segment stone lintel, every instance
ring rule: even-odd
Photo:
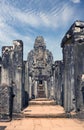
[[[82,21],[75,21],[65,35],[62,40],[61,47],[64,47],[65,44],[71,44],[76,41],[81,42],[83,42],[84,40],[84,22]],[[70,42],[68,42],[69,40]],[[76,39],[76,37],[77,37],[77,38]],[[71,40],[72,41],[70,41],[70,40]]]

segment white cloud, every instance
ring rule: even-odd
[[[24,59],[26,59],[28,51],[31,49],[31,42],[33,44],[32,38],[30,37],[27,36],[29,35],[23,35],[19,33],[12,27],[11,27],[5,23],[2,23],[0,19],[0,47],[5,46],[12,46],[13,45],[12,42],[13,40],[20,39],[23,41],[24,45],[24,53],[25,51],[24,55]],[[0,56],[1,54],[1,47],[0,49]]]
[[[41,12],[43,11],[37,13],[37,12],[34,11],[36,10],[29,11],[31,10],[27,10],[27,12],[24,12],[19,9],[14,7],[11,5],[2,4],[2,6],[0,8],[0,19],[2,15],[5,22],[9,22],[12,23],[13,26],[16,22],[18,25],[18,22],[21,26],[21,24],[25,24],[32,27],[36,28],[43,27],[56,28],[63,25],[65,22],[65,20],[67,24],[69,20],[72,19],[72,18],[74,14],[74,8],[72,7],[68,4],[63,4],[65,5],[60,8],[62,9],[55,10],[48,12],[43,13],[45,12]]]
[[[64,8],[64,9],[61,15],[61,20],[63,23],[64,24],[68,23],[68,21],[71,21],[69,20],[74,18],[74,15],[73,15],[75,11],[74,8],[68,7]]]
[[[6,45],[12,45],[12,40],[18,39],[22,39],[24,43],[24,47],[25,57],[26,57],[29,50],[31,50],[31,46],[32,47],[34,42],[32,38],[33,38],[33,34],[32,36],[30,36],[28,31],[26,34],[22,34],[20,31],[21,30],[23,30],[25,24],[25,27],[30,28],[28,27],[33,27],[37,29],[47,30],[47,28],[51,29],[55,29],[55,31],[58,27],[62,28],[60,27],[66,26],[71,19],[73,19],[74,15],[75,9],[68,4],[63,4],[65,5],[60,8],[55,10],[54,9],[48,12],[45,12],[41,11],[37,13],[35,10],[27,10],[26,12],[21,10],[19,9],[21,8],[14,7],[11,5],[3,3],[4,4],[0,5],[0,44],[1,46]],[[19,31],[15,29],[15,25],[17,25],[21,27]],[[34,32],[34,30],[32,30],[31,34],[35,33]],[[55,44],[54,41],[53,44]],[[76,1],[78,0],[73,0]],[[53,47],[52,50],[53,52]],[[48,40],[49,42],[49,39]]]
[[[69,6],[64,6],[61,12],[57,12],[57,14],[55,15],[51,13],[45,13],[41,12],[37,14],[31,13],[30,15],[30,12],[25,13],[20,11],[16,12],[15,10],[14,13],[15,11],[14,16],[15,18],[24,24],[28,24],[28,25],[36,28],[41,27],[58,28],[56,27],[58,27],[62,25],[63,25],[63,23],[67,22],[71,19],[72,19],[74,12],[74,8]]]
[[[70,0],[74,3],[80,3],[80,0]]]

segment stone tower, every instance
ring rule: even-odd
[[[48,50],[46,49],[46,45],[42,36],[38,36],[35,40],[34,47],[34,49],[29,52],[28,57],[28,79],[29,83],[28,88],[29,86],[28,90],[29,88],[29,98],[32,99],[30,98],[35,98],[39,97],[42,98],[46,97],[47,98],[51,96],[53,97],[54,96],[53,92],[54,94],[53,82],[52,84],[53,80],[52,71],[53,58],[52,53]],[[51,91],[52,89],[52,93]]]

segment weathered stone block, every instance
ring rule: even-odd
[[[11,120],[12,114],[13,100],[13,96],[12,87],[8,86],[4,84],[5,85],[0,86],[0,121],[7,121]]]
[[[12,74],[13,70],[12,65],[12,59],[13,47],[11,46],[5,46],[3,47],[2,48],[2,75],[1,84],[5,84],[10,85],[12,81]]]

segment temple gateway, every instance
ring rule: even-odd
[[[14,40],[13,42],[13,46],[3,46],[2,49],[2,55],[0,58],[0,121],[4,120],[9,120],[16,114],[21,113],[22,110],[27,106],[28,106],[29,102],[34,99],[43,98],[51,100],[52,98],[56,103],[56,105],[60,105],[64,107],[65,113],[69,113],[73,111],[77,113],[80,112],[78,111],[83,112],[84,110],[84,22],[82,21],[77,21],[73,23],[73,24],[67,32],[62,40],[61,44],[63,55],[63,60],[54,61],[52,53],[47,49],[45,41],[43,37],[41,36],[37,36],[35,40],[33,49],[28,53],[28,56],[26,61],[23,60],[23,44],[22,40]]]

